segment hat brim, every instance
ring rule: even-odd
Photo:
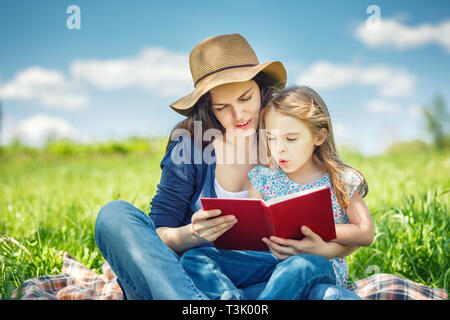
[[[173,110],[185,116],[189,116],[195,103],[206,93],[212,89],[218,86],[229,83],[246,81],[250,80],[260,72],[266,73],[272,82],[272,85],[275,91],[285,87],[287,79],[286,71],[282,63],[278,61],[274,61],[250,67],[241,67],[224,70],[210,75],[199,82],[193,92],[181,98],[170,105]]]

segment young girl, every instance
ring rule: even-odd
[[[331,186],[333,210],[337,237],[334,241],[343,245],[360,246],[369,246],[373,240],[373,226],[369,211],[362,198],[367,194],[368,188],[364,178],[359,171],[343,163],[337,152],[334,140],[330,116],[325,103],[315,91],[307,87],[291,87],[280,91],[261,112],[260,124],[270,167],[258,166],[249,171],[251,185],[249,197],[266,200],[323,185]],[[343,288],[347,283],[348,267],[344,258],[328,258],[325,251],[322,255],[302,254],[302,248],[297,240],[270,237],[262,239],[267,245],[271,253],[267,252],[238,251],[218,250],[214,248],[199,248],[188,251],[182,258],[183,266],[199,288],[211,298],[245,298],[237,287],[264,280],[269,281],[257,299],[308,299],[325,298],[330,292],[334,293],[333,298],[356,299],[355,295]],[[305,226],[300,230],[305,234],[309,234],[311,230]],[[209,273],[201,268],[211,268]]]

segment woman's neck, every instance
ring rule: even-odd
[[[241,135],[225,134],[222,139],[217,140],[214,145],[217,159],[218,163],[225,164],[236,165],[243,164],[241,165],[258,164],[258,148],[257,139],[255,134],[245,136]]]

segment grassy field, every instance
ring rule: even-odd
[[[160,175],[159,163],[162,158],[164,148],[163,143],[154,143],[149,147],[141,144],[135,153],[129,145],[112,144],[106,147],[74,150],[71,145],[55,144],[44,153],[36,150],[22,150],[16,154],[10,150],[1,150],[0,163],[0,298],[8,298],[16,287],[26,279],[61,272],[63,251],[69,252],[74,258],[100,273],[104,260],[94,242],[94,225],[97,212],[107,202],[114,199],[122,199],[130,202],[145,212],[150,211],[150,201],[154,194]],[[450,151],[437,151],[433,149],[419,152],[407,151],[372,157],[365,157],[349,151],[343,153],[344,160],[364,173],[369,184],[369,194],[366,199],[375,223],[376,240],[370,247],[360,248],[348,258],[350,269],[350,282],[367,277],[377,272],[396,274],[429,286],[449,289],[450,271],[449,241]]]

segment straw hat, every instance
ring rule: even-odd
[[[212,37],[206,39],[197,45],[192,51],[190,55],[190,68],[195,87],[194,91],[171,104],[170,107],[177,112],[188,117],[193,107],[200,97],[212,89],[220,85],[228,83],[246,81],[250,80],[261,71],[267,74],[271,80],[275,90],[281,89],[285,87],[287,78],[286,71],[282,63],[278,61],[269,62],[260,64],[255,53],[245,38],[238,34],[231,34]]]

